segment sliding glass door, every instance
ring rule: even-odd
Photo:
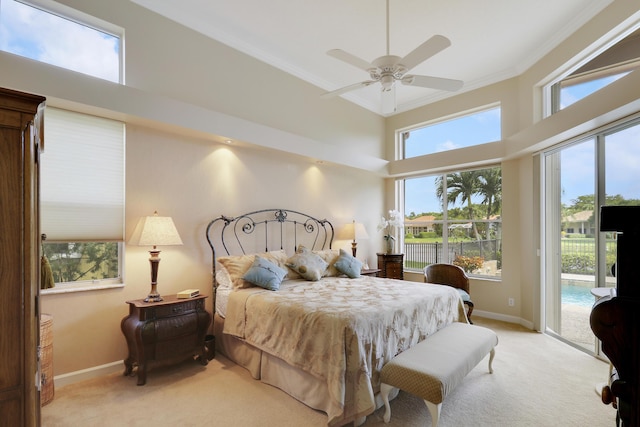
[[[589,352],[598,353],[598,343],[590,328],[589,319],[591,308],[598,295],[607,295],[616,283],[611,271],[616,255],[615,234],[599,232],[599,207],[605,205],[640,205],[640,121],[636,119],[610,128],[544,153],[544,248],[543,269],[544,313],[547,332]]]

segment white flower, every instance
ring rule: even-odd
[[[385,230],[385,235],[390,237],[394,229],[399,229],[403,228],[404,224],[404,219],[401,213],[397,210],[389,210],[389,219],[382,217],[380,222],[377,228],[379,232],[380,231]]]

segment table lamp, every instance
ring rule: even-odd
[[[357,246],[357,239],[368,239],[369,237],[363,224],[361,223],[356,223],[355,220],[350,224],[346,224],[343,232],[345,236],[352,240],[352,255],[356,258]]]
[[[160,260],[159,255],[160,251],[156,246],[173,245],[182,245],[183,243],[180,237],[171,217],[159,217],[156,210],[153,216],[142,217],[139,221],[129,241],[129,244],[140,246],[154,246],[149,252],[151,254],[149,259],[151,268],[151,291],[148,296],[143,300],[146,302],[157,302],[163,300],[157,290],[157,277],[159,264]]]

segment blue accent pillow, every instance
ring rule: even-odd
[[[253,284],[268,290],[278,290],[282,281],[287,273],[286,270],[267,260],[258,256],[255,256],[255,260],[249,270],[244,274],[243,279]]]
[[[362,268],[362,262],[347,252],[343,249],[340,249],[340,254],[338,258],[334,264],[334,267],[340,272],[346,275],[350,278],[356,278],[360,277],[360,273]]]

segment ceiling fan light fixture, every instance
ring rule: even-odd
[[[380,82],[382,87],[382,91],[385,92],[390,91],[393,86],[395,80],[393,76],[394,75],[387,74],[389,75],[384,75],[380,78]]]

